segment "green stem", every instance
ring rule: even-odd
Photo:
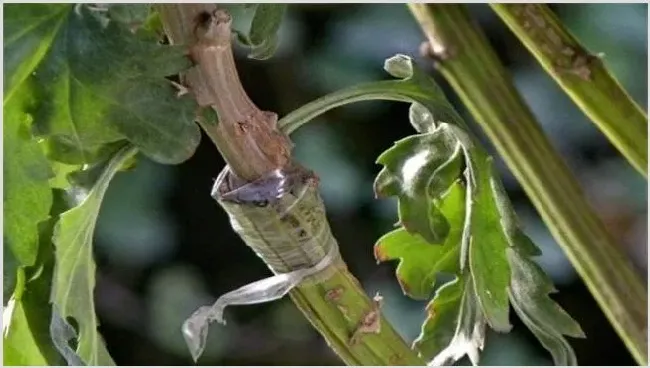
[[[421,366],[425,365],[424,361],[415,354],[382,315],[378,314],[380,319],[377,332],[364,335],[362,339],[355,343],[352,338],[355,330],[359,325],[361,319],[377,308],[373,301],[365,295],[358,281],[350,272],[343,268],[325,281],[312,285],[301,285],[290,294],[293,301],[317,330],[325,337],[330,347],[342,360],[346,364],[352,366],[368,365],[375,366]],[[342,290],[343,293],[339,300],[329,300],[323,296],[330,290]]]
[[[412,103],[421,99],[426,100],[427,96],[416,90],[400,88],[403,82],[399,80],[389,81],[372,82],[358,85],[351,88],[347,88],[325,96],[306,104],[283,117],[278,123],[281,130],[288,134],[293,132],[316,117],[329,110],[348,104],[365,101],[376,100],[383,100]]]
[[[215,12],[214,4],[178,4],[158,6],[167,35],[173,43],[186,44],[190,49],[190,54],[197,65],[182,77],[202,107],[215,109],[219,117],[218,125],[201,124],[203,128],[221,152],[232,171],[239,177],[251,182],[291,162],[288,140],[277,128],[274,114],[262,112],[250,101],[239,80],[232,55],[229,30],[228,37],[218,34],[225,29],[217,28],[216,33],[204,32],[205,38],[197,37],[197,20],[204,18],[198,16],[204,12],[215,17],[224,16]],[[303,314],[321,334],[333,350],[347,365],[424,365],[424,361],[416,355],[381,314],[377,306],[365,293],[359,282],[348,270],[341,259],[329,268],[329,276],[318,282],[303,282],[290,292],[291,298]],[[368,322],[368,316],[377,328],[358,339],[352,339],[359,329],[359,323]],[[260,238],[252,241],[272,246],[269,240]],[[252,228],[269,226],[266,222],[251,224]],[[282,226],[277,230],[289,232],[293,229]],[[293,244],[281,241],[285,247]],[[316,210],[311,216],[318,215]]]
[[[515,88],[509,76],[491,48],[486,38],[470,17],[464,6],[447,5],[408,4],[409,8],[421,26],[429,42],[429,48],[440,72],[449,82],[489,137],[530,198],[542,217],[612,324],[640,365],[647,365],[647,290],[632,265],[590,206],[576,180],[544,134]]]
[[[601,59],[590,54],[568,31],[553,12],[544,4],[495,4],[491,7],[534,56],[547,72],[563,89],[579,107],[599,128],[634,167],[646,177],[648,164],[648,122],[646,113],[632,99],[605,67]]]

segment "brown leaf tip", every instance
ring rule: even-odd
[[[384,253],[383,249],[383,245],[380,243],[376,243],[373,250],[374,256],[378,264],[385,261],[389,260],[389,257]]]

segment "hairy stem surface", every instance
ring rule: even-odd
[[[442,5],[408,4],[409,8],[421,26],[428,40],[427,51],[436,61],[437,68],[449,82],[489,137],[530,198],[554,236],[637,361],[643,365],[647,364],[647,290],[632,265],[588,203],[580,187],[561,158],[553,148],[515,88],[509,76],[491,48],[487,40],[462,5]]]
[[[636,169],[647,177],[648,135],[648,123],[646,113],[632,99],[605,67],[603,62],[599,57],[592,55],[572,36],[546,4],[491,4],[492,8],[534,56],[547,72],[563,89],[579,107]]]
[[[202,108],[213,109],[219,116],[218,124],[200,123],[216,145],[234,174],[245,181],[252,182],[291,163],[290,149],[291,145],[287,137],[277,129],[276,114],[261,111],[252,103],[241,86],[232,56],[229,18],[212,4],[186,4],[182,5],[159,5],[159,10],[168,36],[173,43],[189,45],[190,55],[197,65],[183,76],[183,81],[194,95]],[[347,365],[423,365],[423,361],[414,353],[381,314],[379,302],[368,298],[357,279],[349,272],[340,257],[330,268],[330,272],[318,281],[302,283],[290,292],[292,300],[311,323],[322,335],[333,350]],[[301,229],[300,225],[279,225],[276,234],[292,234]],[[285,235],[284,246],[301,246],[297,240]],[[268,245],[255,245],[260,249],[273,243],[270,237],[257,240]],[[306,254],[304,262],[309,264],[311,260]],[[278,250],[262,249],[271,254]],[[326,221],[324,213],[318,221]],[[210,17],[217,23],[208,24]]]

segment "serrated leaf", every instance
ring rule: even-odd
[[[521,319],[547,350],[551,352],[555,365],[563,366],[570,365],[577,365],[577,360],[572,348],[563,336],[565,335],[577,338],[585,338],[584,333],[577,322],[570,317],[563,309],[547,295],[556,291],[551,282],[540,267],[527,257],[524,251],[512,248],[507,250],[507,255],[512,271],[512,281],[510,289],[510,298],[514,309]]]
[[[426,306],[427,316],[422,326],[421,332],[417,339],[413,342],[413,349],[417,351],[419,355],[427,359],[431,359],[437,355],[451,343],[457,328],[462,295],[463,296],[464,283],[463,279],[457,278],[439,287],[432,301]]]
[[[83,5],[65,5],[21,4],[5,6],[5,19],[11,19],[10,26],[5,25],[5,38],[16,41],[5,45],[5,55],[11,54],[12,64],[30,66],[4,68],[16,82],[5,84],[5,94],[9,94],[28,77],[33,83],[38,102],[33,108],[36,134],[52,142],[49,156],[70,164],[92,163],[96,152],[105,144],[128,139],[154,160],[163,163],[179,163],[192,155],[201,137],[198,128],[193,124],[194,102],[188,95],[178,100],[175,90],[164,78],[191,66],[182,47],[157,44],[154,37],[148,39],[134,34],[124,26],[94,14]],[[15,43],[26,39],[35,45],[24,53]],[[48,25],[47,33],[34,31],[42,28],[41,23]]]
[[[410,232],[419,234],[430,243],[442,243],[449,231],[449,225],[435,203],[444,192],[453,184],[460,174],[463,163],[459,145],[445,130],[436,130],[432,132],[416,135],[400,140],[392,147],[380,155],[376,162],[385,165],[375,180],[375,192],[377,196],[386,196],[393,195],[398,197],[400,223]]]
[[[111,179],[120,168],[137,151],[132,147],[125,147],[114,156],[108,163],[102,174],[83,201],[76,207],[62,214],[54,230],[53,241],[55,245],[56,266],[54,271],[52,301],[54,310],[53,323],[64,321],[69,317],[74,319],[78,326],[76,356],[89,365],[114,365],[97,330],[98,323],[94,308],[95,263],[93,259],[92,242],[96,222],[102,200]],[[70,356],[67,350],[59,349],[69,362],[75,358]],[[52,336],[53,340],[60,343],[60,336]],[[67,337],[62,342],[68,342]]]
[[[348,103],[369,100],[391,100],[411,103],[409,117],[411,124],[419,134],[404,139],[380,156],[378,163],[385,164],[375,180],[375,192],[381,196],[397,196],[400,219],[407,213],[407,221],[402,221],[409,233],[400,229],[384,236],[379,250],[378,258],[402,258],[403,263],[415,257],[410,254],[413,244],[425,243],[434,249],[422,257],[438,258],[445,231],[442,219],[447,220],[434,193],[420,190],[430,184],[434,172],[445,179],[430,187],[443,188],[446,183],[461,179],[466,186],[464,208],[465,216],[458,262],[460,270],[455,276],[465,285],[462,293],[450,284],[441,289],[429,306],[430,315],[416,344],[422,355],[436,355],[432,364],[447,363],[468,354],[473,362],[477,362],[486,323],[498,331],[508,331],[511,327],[509,320],[509,298],[513,305],[522,301],[514,301],[510,288],[513,283],[525,283],[520,274],[512,271],[506,253],[515,249],[529,256],[538,255],[539,251],[521,230],[511,205],[495,170],[491,158],[481,146],[432,78],[413,66],[412,60],[407,56],[398,54],[386,60],[384,68],[390,75],[402,79],[363,84],[332,93],[308,104],[281,119],[278,124],[285,133],[290,133],[311,119],[331,109]],[[573,354],[570,346],[549,333],[555,322],[550,319],[537,320],[524,316],[544,346],[562,358]],[[405,289],[414,289],[408,295],[421,296],[426,288],[421,285],[431,285],[431,275],[415,266],[403,268],[399,278],[409,277],[409,283]],[[441,143],[436,141],[435,136],[445,136],[459,146],[461,150],[439,149]],[[541,292],[537,291],[528,301],[535,302],[540,298]],[[457,305],[471,312],[454,314]],[[427,265],[435,272],[439,266],[433,261]],[[428,155],[426,150],[436,150],[443,153],[436,155]],[[424,264],[424,260],[412,261],[414,265]],[[416,234],[423,236],[420,242],[415,242]],[[457,328],[452,334],[451,327],[454,323]],[[461,293],[464,299],[462,303],[458,300]],[[420,170],[409,170],[410,165]],[[436,172],[436,166],[445,170]],[[541,307],[551,309],[546,303]],[[436,232],[441,239],[434,239]],[[402,244],[404,249],[399,249],[398,243]],[[418,175],[407,175],[415,171]]]
[[[510,246],[509,238],[504,227],[498,202],[508,201],[496,187],[492,159],[479,147],[474,144],[469,135],[456,126],[444,123],[431,127],[423,124],[432,124],[432,118],[416,108],[411,109],[412,124],[430,132],[407,137],[398,142],[390,149],[380,155],[377,162],[385,165],[375,181],[375,192],[379,195],[398,195],[398,210],[401,224],[411,232],[418,233],[431,244],[441,243],[450,231],[447,221],[438,208],[437,197],[461,176],[461,171],[465,166],[465,180],[468,185],[467,214],[459,262],[462,268],[467,263],[471,271],[471,278],[485,317],[492,328],[501,332],[510,331],[508,288],[510,280],[510,273],[504,250]]]
[[[51,168],[40,147],[30,133],[32,121],[31,116],[23,112],[25,108],[31,103],[28,86],[24,85],[20,90],[15,91],[10,99],[5,101],[3,115],[4,127],[3,131],[4,153],[3,165],[4,183],[3,201],[4,205],[4,242],[11,249],[16,260],[23,266],[32,266],[36,260],[38,249],[38,224],[48,218],[52,201],[52,196],[48,181],[52,174]]]
[[[509,270],[513,261],[511,255],[506,258],[506,254],[516,249],[528,255],[537,255],[539,251],[519,229],[514,212],[495,170],[491,159],[484,150],[475,144],[473,139],[462,130],[463,124],[451,110],[451,106],[441,109],[435,109],[445,102],[435,87],[431,89],[432,100],[438,101],[428,103],[424,100],[416,99],[420,104],[412,104],[410,112],[411,124],[419,131],[431,131],[437,122],[444,118],[456,125],[450,127],[463,149],[466,166],[465,178],[470,188],[467,206],[469,213],[467,220],[460,263],[464,264],[467,257],[477,302],[481,307],[483,317],[494,330],[505,332],[511,328],[509,321],[509,299],[514,304],[522,304],[514,308],[521,316],[526,308],[529,315],[522,318],[547,349],[553,353],[556,362],[575,363],[575,357],[572,349],[562,337],[562,333],[572,336],[580,336],[582,333],[575,322],[546,296],[552,286],[542,271],[537,268],[537,285],[545,285],[548,289],[538,290],[536,295],[530,295],[526,301],[516,300],[513,293],[508,294],[509,286],[517,284],[520,290],[530,290],[534,285],[529,277],[528,283],[521,272],[522,264],[512,265],[520,270]],[[386,68],[392,75],[403,78],[417,78],[418,74],[413,69],[410,63],[403,63],[403,59],[395,57],[387,61]],[[535,302],[553,316],[540,320],[535,318],[531,310],[535,308]],[[553,334],[553,318],[564,323],[567,329],[562,332]],[[442,363],[441,357],[437,355],[435,363]],[[420,339],[427,339],[426,328]],[[533,268],[537,266],[529,262],[528,267]],[[443,111],[434,118],[433,113]],[[541,300],[540,292],[545,299],[546,303]],[[527,285],[528,289],[521,287],[522,283]],[[438,349],[432,348],[429,353]],[[525,299],[520,295],[517,299]],[[415,151],[412,157],[417,157]]]
[[[464,124],[434,83],[429,89],[433,97],[428,100],[424,98],[411,106],[409,117],[413,126],[422,133],[405,138],[380,156],[376,162],[386,165],[378,175],[375,184],[375,192],[381,195],[398,195],[398,210],[401,222],[407,230],[418,233],[431,243],[440,243],[448,233],[448,226],[444,217],[437,208],[436,195],[460,177],[462,169],[466,167],[464,176],[469,188],[467,204],[467,217],[460,256],[461,268],[468,262],[475,289],[486,319],[492,328],[501,332],[510,331],[508,290],[510,273],[504,250],[510,245],[507,230],[503,225],[498,202],[505,200],[508,207],[507,198],[495,189],[495,175],[492,165],[492,160],[483,149],[475,144],[471,136],[463,128]],[[418,78],[411,64],[397,57],[388,60],[385,67],[392,75],[404,78]],[[442,110],[441,118],[448,119],[452,124],[442,122],[433,114]]]
[[[404,293],[415,299],[426,299],[430,297],[433,290],[437,274],[441,272],[456,274],[459,268],[459,261],[460,243],[463,229],[464,213],[465,191],[462,184],[457,182],[442,199],[440,209],[443,215],[450,221],[450,232],[442,244],[432,244],[423,239],[420,235],[410,233],[403,228],[395,230],[381,237],[374,246],[375,258],[380,262],[397,259],[400,261],[396,271],[396,275]]]

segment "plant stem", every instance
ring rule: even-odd
[[[646,113],[632,99],[605,67],[601,59],[590,54],[567,30],[546,4],[498,4],[494,3],[490,6],[534,56],[543,67],[555,80],[582,110],[598,127],[637,170],[647,177],[648,135],[648,122]]]
[[[202,108],[214,108],[219,117],[218,124],[201,123],[202,127],[211,138],[236,176],[250,182],[286,165],[291,162],[290,150],[291,144],[287,137],[277,129],[277,119],[275,114],[261,111],[250,101],[239,80],[235,66],[231,47],[230,20],[225,12],[217,11],[215,4],[177,4],[158,6],[167,35],[172,43],[189,45],[190,54],[196,65],[183,76],[183,80],[188,86]],[[340,259],[328,268],[327,277],[321,277],[318,282],[303,282],[289,292],[292,300],[342,360],[348,365],[424,365],[423,361],[414,353],[382,315],[376,302],[369,299],[357,279],[348,271],[344,262]],[[377,327],[359,337],[355,333],[367,324]],[[202,19],[216,18],[216,27],[204,27]]]
[[[647,290],[630,262],[590,206],[576,180],[544,134],[515,88],[509,76],[491,48],[486,38],[462,5],[442,5],[408,4],[409,8],[421,26],[429,42],[428,51],[436,61],[436,66],[452,86],[489,137],[528,195],[557,240],[616,330],[638,362],[643,365],[647,364]]]
[[[203,129],[213,141],[228,164],[241,179],[252,181],[277,168],[285,165],[290,160],[290,141],[284,136],[277,133],[275,126],[276,114],[259,110],[249,98],[241,84],[236,69],[232,52],[230,22],[228,18],[215,25],[209,23],[216,8],[215,4],[187,4],[185,5],[164,5],[159,8],[165,31],[171,43],[188,45],[190,57],[197,65],[182,76],[183,81],[194,95],[201,109],[213,109],[218,115],[218,122],[210,123],[199,121]]]

